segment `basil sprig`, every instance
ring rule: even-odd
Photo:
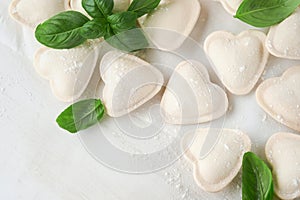
[[[268,27],[277,24],[281,22],[293,13],[300,4],[300,0],[244,0],[239,7],[236,13],[235,17],[246,23],[256,27]]]
[[[105,40],[114,47],[124,51],[134,51],[146,48],[148,44],[147,40],[143,32],[137,27],[137,18],[154,10],[159,4],[160,0],[133,0],[127,11],[117,13],[113,13],[114,1],[112,0],[82,0],[82,6],[92,19],[88,18],[79,12],[75,11],[65,11],[54,16],[37,26],[35,33],[36,39],[42,44],[49,47],[57,49],[67,49],[75,47],[83,43],[88,39],[95,39],[103,36]]]
[[[249,152],[244,155],[243,159],[242,170],[242,200],[272,200],[273,198],[274,193],[273,188],[273,180],[271,171],[265,163],[257,156],[253,153]]]
[[[56,121],[60,127],[70,132],[71,133],[75,133],[81,130],[87,129],[98,122],[103,118],[104,114],[104,107],[101,101],[102,100],[92,99],[87,99],[89,100],[85,100],[77,102],[70,106],[66,109],[57,117]]]

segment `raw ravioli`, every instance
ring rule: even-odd
[[[105,84],[103,91],[103,101],[106,107],[108,115],[115,117],[119,117],[123,115],[127,114],[136,109],[140,106],[145,103],[153,97],[160,91],[162,86],[164,82],[162,73],[155,68],[155,67],[141,59],[133,55],[127,54],[121,52],[115,51],[111,51],[106,54],[103,58],[100,65],[100,70],[101,76]]]
[[[277,57],[300,60],[300,39],[299,35],[300,29],[300,9],[298,8],[294,13],[279,24],[272,27],[271,27],[267,36],[266,46],[270,53],[275,56]]]
[[[265,148],[265,152],[268,160],[272,167],[274,182],[274,189],[276,194],[282,199],[294,199],[300,196],[300,189],[299,191],[300,184],[299,179],[300,181],[300,136],[294,134],[288,133],[284,133],[280,132],[272,136],[268,141]]]
[[[201,63],[194,61],[183,61],[176,67],[174,72],[169,81],[161,102],[162,115],[165,121],[172,124],[194,124],[206,122],[216,119],[224,115],[228,108],[228,101],[226,93],[218,86],[210,82],[209,75],[205,67]]]
[[[256,98],[259,105],[271,116],[276,120],[281,123],[295,130],[300,131],[300,70],[300,66],[290,68],[280,77],[272,78],[265,81],[259,86],[256,92]]]
[[[268,52],[264,45],[266,36],[263,32],[252,30],[247,30],[236,36],[229,32],[221,31],[214,32],[207,37],[204,45],[204,49],[216,72],[218,76],[226,88],[232,93],[238,95],[244,95],[249,93],[254,87],[263,72],[269,56]]]
[[[217,192],[221,190],[227,186],[234,178],[238,173],[242,165],[243,154],[251,150],[251,141],[249,137],[244,133],[242,131],[229,129],[197,129],[193,138],[193,140],[185,154],[188,159],[193,165],[193,170],[194,178],[199,187],[208,192]],[[200,159],[200,153],[205,141],[209,134],[215,134],[211,132],[216,131],[220,132],[217,140],[214,146],[208,154],[204,158]]]
[[[60,100],[66,102],[70,102],[75,100],[79,98],[86,88],[93,73],[96,66],[99,55],[98,53],[97,46],[101,40],[96,40],[92,41],[88,41],[81,45],[75,48],[71,49],[62,50],[50,49],[46,47],[42,47],[36,52],[34,61],[34,65],[38,73],[43,77],[49,81],[53,94]]]
[[[68,3],[68,1],[64,0],[53,0],[49,1],[43,0],[13,0],[9,8],[11,16],[16,20],[23,24],[28,26],[32,28],[34,28],[39,24],[58,13],[63,11],[69,8]]]
[[[222,5],[226,11],[232,15],[235,15],[237,10],[238,10],[239,7],[243,0],[218,0]]]
[[[149,34],[150,38],[155,45],[159,48],[169,50],[173,50],[178,48],[182,45],[184,41],[190,34],[194,28],[199,17],[201,8],[200,3],[196,0],[169,0],[163,2],[151,13],[147,15],[143,19],[139,20],[143,28],[150,28],[145,30]],[[151,28],[156,28],[152,30]]]

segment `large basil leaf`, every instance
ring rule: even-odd
[[[112,12],[114,5],[114,1],[112,0],[82,0],[82,6],[89,15],[94,18],[105,18],[109,15],[113,13]]]
[[[35,36],[38,41],[46,46],[57,49],[66,49],[75,47],[83,43],[86,39],[81,36],[79,32],[81,27],[90,20],[85,16],[79,12],[73,11],[67,11],[56,15],[47,20],[41,24],[37,26],[35,32]]]
[[[271,171],[265,163],[257,156],[253,153],[249,152],[244,155],[243,159],[242,172],[242,199],[245,200],[272,200],[274,192],[273,191],[273,180]]]
[[[294,12],[295,9],[299,6],[300,2],[300,0],[244,0],[239,7],[235,16],[237,18],[253,26],[258,27],[268,27],[276,24],[279,23],[285,19]]]
[[[137,51],[148,47],[150,45],[149,44],[142,30],[143,29],[135,28],[137,29],[133,29],[121,32],[115,34],[111,29],[105,36],[105,40],[112,46],[123,51],[130,52]]]
[[[95,39],[101,37],[102,37],[106,34],[107,30],[108,25],[109,26],[106,20],[102,18],[96,18],[92,20],[83,25],[83,26],[80,30],[80,32],[81,36],[87,39]]]
[[[104,107],[101,101],[102,100],[91,99],[87,99],[89,100],[85,100],[77,102],[70,106],[65,110],[57,117],[56,121],[60,127],[70,132],[71,133],[75,133],[81,130],[82,130],[86,129],[95,124],[104,117]]]
[[[161,0],[133,0],[133,1],[130,6],[129,5],[128,11],[132,11],[136,13],[137,13],[138,17],[140,17],[150,12],[156,8],[159,4]]]
[[[136,26],[137,14],[133,12],[121,12],[123,13],[119,13],[108,16],[107,20],[110,24],[110,26],[115,34],[131,29],[136,28]]]

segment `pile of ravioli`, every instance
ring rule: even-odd
[[[125,115],[141,106],[155,96],[161,90],[165,82],[163,74],[151,64],[132,54],[127,54],[116,50],[108,52],[101,59],[98,46],[104,40],[100,39],[89,41],[75,48],[66,50],[58,50],[41,47],[35,54],[34,65],[38,73],[50,82],[52,92],[60,101],[71,102],[79,98],[85,90],[100,58],[100,70],[101,78],[105,84],[103,91],[103,99],[108,115],[112,117],[119,117]],[[205,39],[204,50],[215,72],[228,91],[235,95],[246,95],[253,90],[265,69],[270,54],[276,57],[288,59],[300,60],[300,8],[280,24],[271,27],[267,35],[259,30],[246,30],[237,35],[224,31],[213,32]],[[226,92],[219,86],[211,82],[208,71],[204,65],[196,61],[188,60],[178,64],[168,82],[161,101],[161,107],[163,118],[166,123],[183,125],[204,123],[217,119],[224,115],[228,109],[228,100]],[[243,154],[251,150],[251,142],[247,134],[239,130],[225,129],[219,130],[197,129],[196,138],[186,153],[186,157],[190,160],[194,167],[194,178],[201,189],[210,192],[216,192],[221,190],[229,184],[238,173],[241,167]],[[300,65],[290,68],[279,77],[266,80],[257,87],[256,94],[257,102],[265,112],[280,123],[295,130],[300,132]],[[300,136],[290,133],[276,133],[268,141],[265,148],[267,158],[273,169],[275,184],[275,192],[281,199],[292,199],[300,196]],[[187,37],[193,30],[200,15],[201,6],[198,0],[163,0],[157,9],[152,13],[140,20],[141,27],[154,27],[170,30]],[[64,10],[72,9],[85,13],[81,6],[81,0],[13,0],[10,9],[11,16],[24,25],[33,29],[40,23],[52,16]],[[211,151],[203,158],[199,159],[199,154],[207,136],[212,131],[220,132],[219,139]],[[218,0],[229,14],[234,15],[242,0]],[[115,11],[126,10],[130,2],[129,0],[115,0]],[[181,37],[172,41],[172,49],[180,48],[184,41]],[[152,34],[151,39],[160,49],[158,36]]]

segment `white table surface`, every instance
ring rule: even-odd
[[[0,199],[11,200],[94,200],[98,199],[105,200],[141,200],[194,199],[240,199],[240,175],[222,192],[215,194],[209,194],[202,191],[196,186],[193,180],[190,165],[182,158],[171,166],[163,170],[151,174],[135,175],[120,173],[105,167],[92,158],[84,148],[77,136],[71,135],[58,128],[55,122],[55,118],[68,104],[60,102],[54,98],[50,91],[48,82],[37,75],[31,61],[36,44],[29,42],[32,36],[28,30],[22,28],[8,16],[7,10],[10,0],[0,0],[0,128],[1,139],[0,144]],[[270,135],[279,130],[291,130],[279,125],[269,117],[265,120],[265,113],[257,106],[253,92],[249,95],[244,97],[236,97],[230,96],[230,102],[233,109],[228,115],[226,124],[228,128],[240,128],[249,134],[254,144],[253,150],[263,157],[264,144]],[[266,77],[279,75],[288,67],[300,62],[285,62],[279,65],[275,58],[267,66],[271,69],[266,73]],[[213,2],[218,14],[207,14],[204,7],[203,12],[208,21],[213,20],[223,20],[224,16],[230,17],[218,3]],[[201,43],[210,30],[222,29],[211,25],[211,29],[203,32],[200,37],[195,31],[192,36]],[[239,21],[230,28],[238,30],[248,26],[241,26]],[[204,0],[204,5],[212,4]],[[197,24],[202,24],[201,19]]]
[[[0,123],[1,129],[0,152],[0,199],[13,200],[21,199],[32,200],[36,199],[51,200],[58,200],[113,199],[167,199],[171,194],[171,188],[156,174],[136,176],[118,173],[103,166],[94,160],[83,147],[76,136],[69,135],[59,129],[55,123],[55,118],[59,110],[61,110],[67,105],[57,101],[48,90],[48,83],[37,76],[28,59],[18,55],[5,45],[0,44],[0,52],[2,61],[0,79]]]
[[[114,171],[103,166],[93,159],[82,146],[77,136],[70,135],[58,128],[55,122],[56,115],[69,104],[61,103],[54,98],[50,91],[48,82],[39,77],[36,73],[30,60],[33,56],[34,48],[26,43],[21,36],[27,34],[28,30],[23,28],[9,17],[7,11],[10,0],[1,0],[0,5],[0,57],[1,61],[0,68],[0,124],[1,128],[0,153],[0,199],[13,200],[76,200],[99,199],[109,200],[132,199],[167,199],[173,194],[170,186],[161,178],[155,174],[138,176],[123,174]]]

